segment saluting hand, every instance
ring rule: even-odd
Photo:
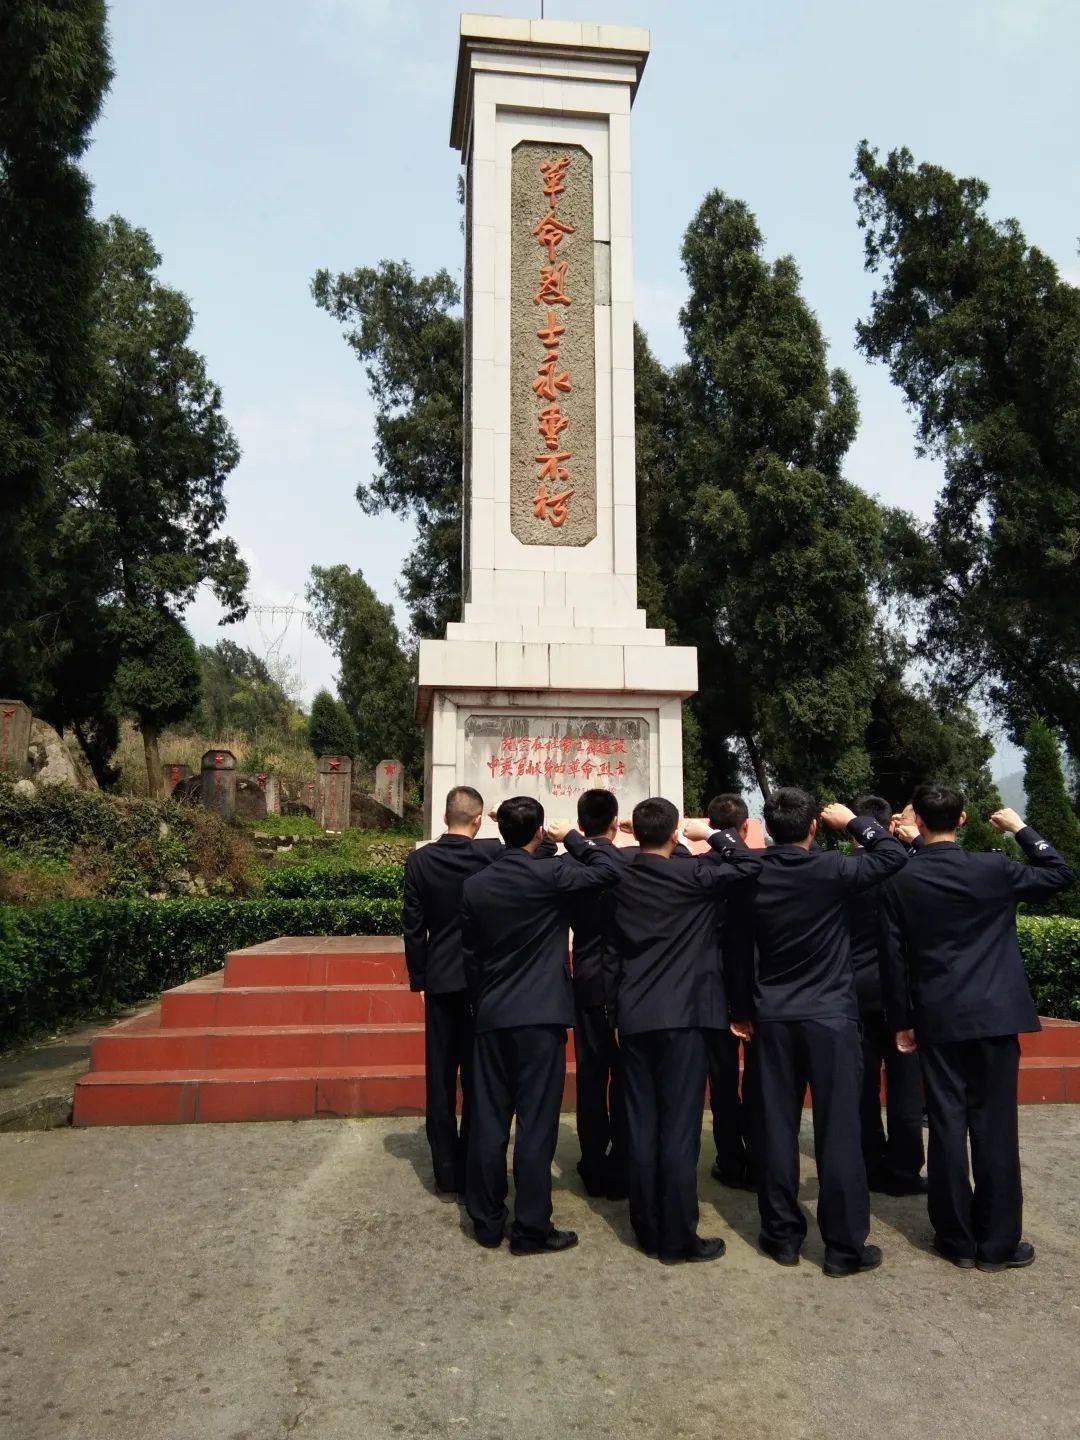
[[[990,824],[996,829],[1004,833],[1016,834],[1020,829],[1024,828],[1024,822],[1021,816],[1013,809],[1006,807],[999,810],[990,816]]]
[[[633,824],[631,819],[620,819],[618,826],[619,832],[630,835],[633,835]]]
[[[682,829],[683,834],[686,839],[694,842],[707,840],[712,827],[706,819],[684,819]]]
[[[821,812],[821,820],[832,829],[839,831],[844,830],[850,822],[856,818],[854,812],[846,806],[837,802],[833,802],[825,806]]]
[[[892,829],[893,836],[902,842],[909,845],[913,843],[919,836],[919,832],[917,826],[898,822]]]
[[[546,832],[550,839],[558,843],[563,843],[570,830],[574,828],[571,822],[563,820],[554,820],[546,822]]]

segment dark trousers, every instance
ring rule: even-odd
[[[503,1235],[508,1212],[505,1202],[508,1190],[506,1158],[512,1118],[517,1118],[513,1165],[516,1198],[511,1238],[541,1240],[551,1232],[551,1168],[558,1136],[559,1116],[565,1076],[566,1030],[561,1026],[541,1025],[484,1032],[476,1036],[473,1084],[473,1106],[466,1169],[466,1206],[480,1240],[493,1242]]]
[[[740,1094],[740,1042],[728,1029],[704,1031],[707,1045],[709,1094],[717,1167],[726,1179],[737,1181],[744,1180],[750,1172],[748,1114]]]
[[[1020,1051],[1018,1036],[1012,1035],[920,1046],[919,1051],[926,1088],[929,1135],[927,1172],[929,1217],[939,1244],[957,1255],[999,1263],[1014,1254],[1022,1234],[1022,1191],[1018,1139],[1017,1087]],[[969,1177],[968,1154],[969,1139],[974,1190]]]
[[[590,1189],[624,1188],[626,1181],[626,1122],[619,1048],[604,1006],[584,1006],[575,1002],[576,1116],[581,1158],[578,1170]]]
[[[643,1248],[673,1259],[686,1253],[695,1245],[698,1221],[697,1172],[703,1115],[707,1060],[705,1033],[697,1029],[670,1029],[620,1036],[627,1112],[629,1209],[632,1225]]]
[[[465,1161],[471,1112],[471,1075],[473,1040],[473,1024],[466,991],[425,995],[425,1058],[426,1132],[431,1152],[436,1185],[442,1190],[464,1190]],[[457,1098],[459,1073],[461,1078],[462,1102],[460,1132],[458,1127]]]
[[[862,1077],[862,1055],[858,1023],[854,1019],[832,1018],[816,1020],[761,1021],[755,1026],[757,1129],[760,1140],[759,1206],[762,1237],[768,1247],[789,1253],[798,1252],[807,1231],[807,1220],[799,1205],[799,1133],[806,1084],[811,1086],[815,1153],[819,1185],[817,1216],[828,1259],[844,1262],[859,1258],[869,1230],[869,1197],[859,1138],[859,1101]]]
[[[924,1161],[922,1122],[923,1106],[921,1073],[917,1056],[902,1054],[895,1046],[895,1032],[886,1026],[884,1014],[862,1014],[863,1082],[861,1104],[861,1131],[864,1162],[870,1180],[912,1182],[918,1180]],[[887,1133],[882,1121],[880,1086],[882,1064],[885,1068]]]

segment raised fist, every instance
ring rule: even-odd
[[[990,824],[1000,832],[1015,834],[1025,825],[1021,816],[1014,810],[1008,807],[1004,807],[990,816]]]
[[[825,805],[821,813],[821,819],[829,828],[839,831],[844,830],[851,821],[856,818],[854,812],[846,806],[836,802]]]

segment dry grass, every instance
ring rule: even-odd
[[[160,751],[163,764],[188,764],[195,773],[199,772],[202,755],[209,749],[227,748],[236,756],[239,770],[248,773],[261,771],[273,774],[286,781],[307,780],[314,774],[316,762],[312,750],[302,746],[285,746],[277,738],[264,743],[254,742],[242,735],[210,737],[171,731],[162,732]],[[120,768],[119,791],[126,795],[147,796],[147,783],[142,736],[135,725],[126,722],[122,729],[121,742],[114,761]]]

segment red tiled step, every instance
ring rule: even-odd
[[[344,1025],[415,1023],[423,1020],[422,997],[399,984],[376,984],[341,986],[278,986],[224,987],[222,971],[166,992],[162,998],[162,1029],[191,1029],[209,1027]]]
[[[424,1024],[390,1025],[339,1026],[335,1025],[291,1026],[208,1027],[189,1029],[114,1028],[93,1041],[91,1072],[118,1071],[249,1069],[397,1065],[424,1065]]]
[[[400,937],[284,937],[228,954],[223,985],[227,988],[269,986],[350,986],[376,984],[407,983],[403,941]]]
[[[1022,1058],[1033,1057],[1080,1058],[1080,1023],[1042,1017],[1043,1029],[1039,1032],[1020,1035]]]
[[[73,1122],[80,1126],[274,1120],[344,1116],[421,1114],[424,1107],[424,1078],[421,1066],[349,1066],[312,1069],[197,1070],[178,1072],[144,1071],[90,1073],[76,1083]],[[572,1108],[574,1101],[574,1073],[569,1068],[562,1108]]]

